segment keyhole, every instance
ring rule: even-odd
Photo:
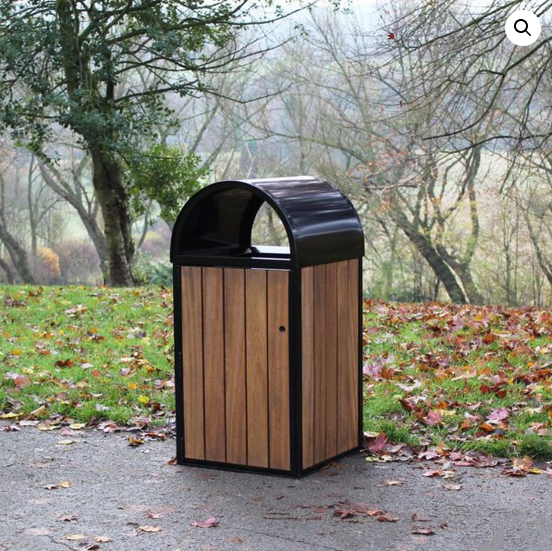
[[[283,334],[287,331],[286,330],[285,326],[280,326],[279,328],[279,332],[282,334]]]

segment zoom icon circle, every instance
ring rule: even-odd
[[[508,38],[512,43],[518,46],[528,46],[534,43],[539,38],[541,31],[541,25],[538,17],[531,12],[526,10],[518,10],[510,15],[506,21],[505,26],[505,31]]]

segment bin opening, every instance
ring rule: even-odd
[[[270,204],[264,202],[258,211],[252,226],[252,234],[251,241],[254,246],[260,248],[267,246],[271,247],[271,252],[276,252],[280,254],[289,254],[289,243],[285,228],[280,218]]]
[[[200,200],[188,206],[185,221],[179,241],[177,255],[224,258],[261,259],[290,260],[291,254],[286,230],[278,213],[261,197],[256,194],[253,189],[231,187],[221,189],[205,196]]]
[[[184,206],[174,226],[171,244],[171,261],[177,265],[235,266],[285,268],[311,266],[361,257],[364,253],[364,238],[358,214],[349,200],[329,183],[310,176],[252,180],[231,180],[215,183],[199,191]]]

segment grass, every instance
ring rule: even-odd
[[[365,355],[364,423],[366,431],[386,433],[390,441],[431,446],[444,446],[457,450],[476,450],[498,456],[528,456],[552,460],[552,313],[528,308],[516,310],[493,307],[473,307],[436,304],[392,304],[375,301],[365,301]],[[498,409],[505,419],[495,419]]]
[[[499,308],[458,307],[451,305],[412,305],[365,301],[365,344],[366,360],[364,420],[365,431],[384,432],[392,442],[403,442],[413,446],[444,446],[458,450],[473,449],[500,456],[528,456],[552,459],[552,314],[532,309],[510,310]],[[60,420],[90,423],[108,419],[121,424],[163,424],[174,412],[172,293],[163,287],[119,288],[2,286],[0,296],[0,417],[41,420],[52,423]],[[506,418],[492,421],[498,409]]]
[[[0,386],[0,411],[18,413],[25,417],[34,412],[33,418],[47,419],[57,415],[70,417],[81,422],[108,419],[121,423],[130,423],[146,416],[150,422],[160,421],[174,409],[172,369],[172,294],[161,287],[125,289],[74,287],[47,287],[42,290],[35,287],[0,287],[0,302],[3,306],[0,317],[0,373],[4,376]]]

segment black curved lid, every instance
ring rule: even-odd
[[[171,262],[190,264],[191,256],[201,262],[201,257],[239,258],[252,250],[251,233],[256,215],[264,202],[268,203],[279,216],[286,230],[289,242],[289,253],[287,257],[293,267],[302,267],[362,257],[364,253],[364,238],[360,219],[354,207],[347,197],[329,183],[310,176],[218,182],[203,188],[188,201],[178,216],[173,231],[171,245]]]

